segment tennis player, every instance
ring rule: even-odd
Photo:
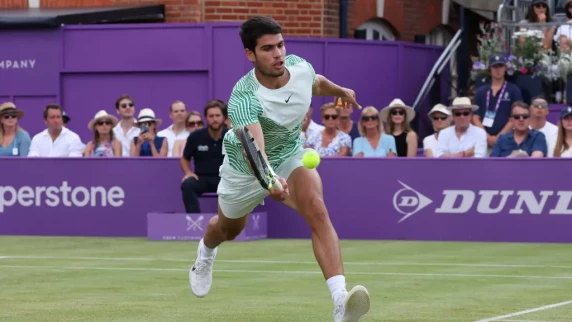
[[[228,105],[228,112],[233,128],[247,127],[251,132],[263,155],[277,175],[283,187],[282,191],[264,189],[250,170],[238,137],[232,130],[227,132],[223,141],[224,160],[220,170],[221,180],[218,187],[218,216],[211,219],[206,232],[199,244],[197,258],[189,273],[192,292],[198,297],[204,297],[209,293],[212,283],[213,264],[219,244],[237,237],[246,226],[249,213],[269,195],[297,211],[304,218],[311,228],[314,253],[333,297],[335,322],[350,322],[357,321],[370,310],[370,301],[367,289],[359,285],[347,291],[340,248],[337,234],[331,222],[324,202],[321,179],[317,171],[305,168],[302,163],[303,141],[300,137],[302,122],[311,104],[312,95],[331,96],[341,100],[346,108],[359,107],[353,90],[338,86],[315,72],[311,64],[303,59],[294,55],[287,56],[281,26],[270,17],[255,17],[243,23],[240,34],[247,58],[253,63],[254,68],[239,80],[234,87]]]

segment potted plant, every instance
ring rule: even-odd
[[[489,60],[490,56],[502,54],[503,56],[507,52],[505,32],[499,26],[497,23],[486,24],[482,22],[479,24],[480,34],[476,34],[478,56],[470,56],[473,63],[470,74],[471,74],[471,80],[474,81],[477,88],[490,82],[490,71],[487,65]]]

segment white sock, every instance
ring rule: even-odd
[[[346,292],[346,285],[345,276],[343,275],[339,275],[329,278],[326,282],[330,290],[334,304],[335,304],[340,297],[341,296]]]
[[[200,252],[200,257],[204,259],[213,257],[215,249],[208,248],[204,243],[204,241],[205,240],[201,239],[199,244]]]

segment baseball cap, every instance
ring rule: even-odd
[[[544,4],[548,6],[548,1],[546,0],[533,0],[531,4],[532,5],[540,4]]]
[[[489,59],[489,67],[491,67],[497,65],[506,65],[506,60],[504,56],[502,55],[492,55]]]
[[[572,115],[572,106],[571,108],[570,106],[566,108],[561,111],[561,115],[560,117],[561,119],[566,117],[570,115]]]

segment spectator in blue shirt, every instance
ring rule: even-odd
[[[529,128],[530,120],[530,109],[527,103],[521,102],[516,102],[512,105],[511,112],[511,118],[510,122],[513,128],[512,131],[502,134],[498,138],[492,150],[491,157],[545,157],[547,154],[547,144],[545,136],[542,132],[535,130]]]
[[[489,61],[489,67],[491,74],[491,84],[479,87],[475,93],[474,104],[480,107],[473,113],[473,124],[484,129],[487,133],[487,141],[489,149],[493,147],[499,135],[510,131],[513,128],[509,120],[511,112],[511,107],[514,102],[522,101],[522,94],[520,89],[516,85],[506,81],[505,74],[507,69],[506,64],[506,58],[502,55],[492,55]]]
[[[0,105],[0,156],[27,156],[31,142],[31,138],[27,132],[19,126],[18,122],[24,115],[23,111],[17,109],[15,104],[11,102],[5,102]]]

